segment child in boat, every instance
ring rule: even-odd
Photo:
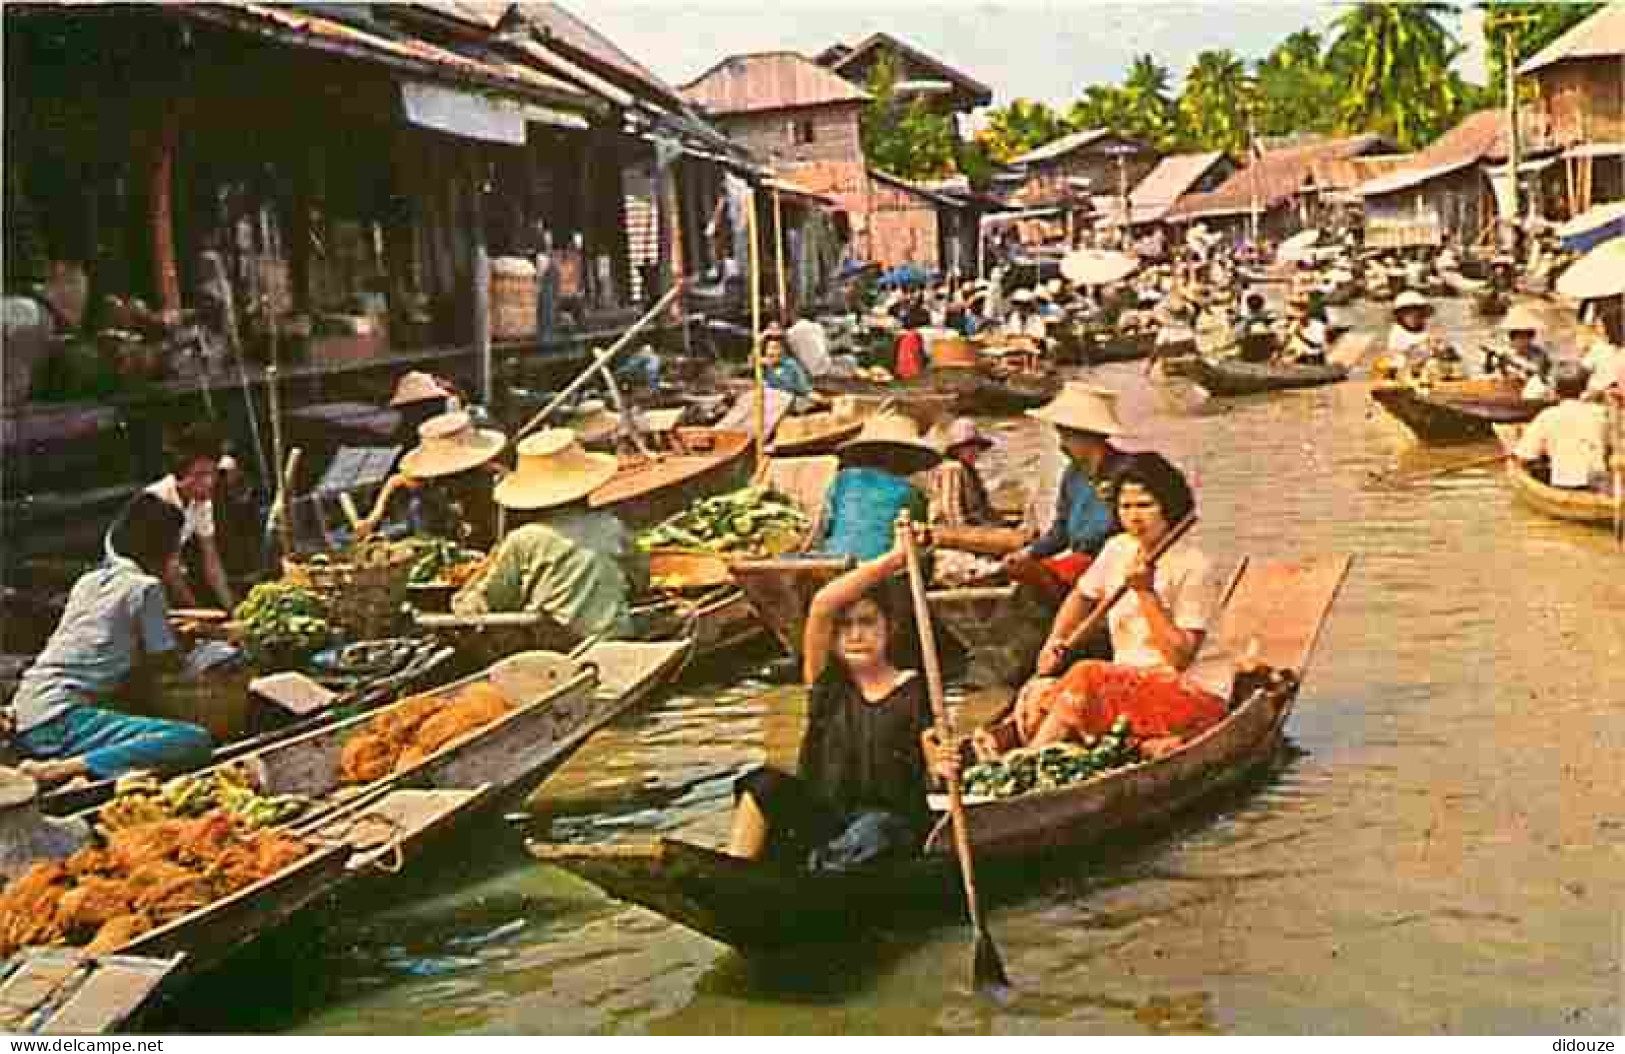
[[[762,351],[764,386],[786,393],[792,397],[792,412],[800,412],[828,401],[813,389],[811,377],[796,357],[787,351],[782,331],[775,324],[764,331]]]
[[[450,539],[479,549],[490,548],[497,540],[495,507],[491,499],[491,481],[505,471],[495,460],[507,444],[507,437],[498,430],[477,428],[466,410],[432,416],[418,430],[419,443],[400,460],[399,471],[384,484],[371,512],[356,528],[357,538],[374,533],[396,494],[402,491],[414,492],[417,502],[413,518],[416,532]]]
[[[1323,320],[1316,317],[1313,311],[1313,295],[1306,287],[1293,292],[1289,304],[1291,315],[1283,344],[1281,358],[1286,363],[1301,365],[1322,365],[1326,364],[1327,328]]]
[[[78,777],[112,779],[134,770],[179,770],[206,762],[213,745],[209,732],[193,724],[124,714],[99,704],[156,690],[156,675],[180,670],[179,641],[168,620],[169,610],[160,576],[162,569],[176,558],[183,517],[180,511],[157,495],[139,494],[115,528],[104,563],[77,579],[56,630],[34,663],[25,670],[13,702],[15,745],[24,758],[19,769],[47,787]]]
[[[999,520],[976,464],[981,455],[995,444],[968,418],[958,418],[949,425],[945,441],[945,458],[930,476],[931,523],[950,526],[998,526]]]
[[[1563,362],[1555,370],[1555,389],[1560,402],[1538,414],[1520,438],[1514,453],[1535,474],[1548,480],[1552,487],[1578,490],[1601,489],[1607,484],[1610,468],[1611,431],[1607,408],[1602,404],[1582,400],[1586,383],[1583,367],[1573,362]]]
[[[520,524],[506,535],[483,569],[452,599],[452,612],[461,615],[527,611],[544,613],[579,640],[599,635],[619,640],[632,637],[631,601],[648,586],[648,561],[620,520],[608,511],[590,509],[587,498],[616,474],[618,463],[615,455],[588,453],[570,429],[550,429],[529,437],[518,445],[518,467],[494,486],[494,500]]]
[[[927,765],[943,779],[958,779],[958,757],[937,742],[925,677],[917,670],[917,636],[905,582],[897,576],[906,569],[904,549],[895,542],[888,552],[849,571],[822,587],[812,600],[804,633],[803,677],[810,690],[808,722],[794,775],[769,767],[756,768],[735,784],[736,807],[728,852],[748,860],[769,857],[784,864],[819,870],[845,870],[916,851],[928,829]]]
[[[869,418],[860,434],[840,447],[841,467],[831,486],[821,518],[823,533],[812,549],[825,554],[849,555],[862,562],[884,556],[893,546],[893,526],[900,512],[907,509],[916,522],[925,523],[929,507],[926,495],[907,478],[935,467],[942,456],[921,438],[919,424],[905,415],[887,413]]]
[[[1022,743],[1035,746],[1106,733],[1120,715],[1128,717],[1133,733],[1153,755],[1218,722],[1227,712],[1221,686],[1197,684],[1185,675],[1200,649],[1212,614],[1213,600],[1208,559],[1188,539],[1177,542],[1149,569],[1143,559],[1172,527],[1194,511],[1194,497],[1181,472],[1154,452],[1126,455],[1116,477],[1117,513],[1124,531],[1110,540],[1059,611],[1038,661],[1039,676],[1022,690],[1015,711],[1016,730]],[[1095,606],[1126,582],[1131,591],[1116,603],[1107,616],[1112,645],[1112,661],[1083,660],[1066,668],[1066,641]],[[987,750],[992,740],[979,734],[979,749]]]
[[[1117,393],[1078,382],[1068,382],[1059,396],[1045,406],[1028,414],[1055,427],[1068,464],[1062,479],[1052,524],[1037,540],[1005,558],[1005,571],[1011,579],[1028,585],[1059,601],[1077,581],[1116,530],[1110,482],[1124,454],[1111,445],[1110,439],[1125,432],[1116,412]]]

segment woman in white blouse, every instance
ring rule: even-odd
[[[1117,476],[1117,513],[1124,532],[1112,538],[1061,607],[1038,661],[1038,676],[1023,691],[1016,707],[1016,724],[1022,742],[1035,746],[1107,732],[1119,716],[1127,716],[1133,736],[1152,754],[1219,722],[1226,714],[1226,703],[1214,688],[1198,684],[1185,675],[1205,640],[1214,603],[1209,559],[1187,538],[1176,543],[1149,569],[1144,557],[1174,525],[1194,511],[1194,497],[1180,470],[1156,453],[1130,454]],[[1086,616],[1125,582],[1130,588],[1106,616],[1114,654],[1111,662],[1083,660],[1066,669],[1067,641]]]

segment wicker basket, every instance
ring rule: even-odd
[[[500,341],[526,340],[535,337],[538,296],[538,282],[534,265],[520,257],[497,257],[490,262],[490,322],[492,339]]]
[[[401,619],[410,571],[419,555],[404,547],[390,550],[388,559],[366,564],[338,560],[322,563],[283,558],[284,581],[310,590],[323,598],[330,612],[330,620],[358,639],[373,639],[393,636]]]

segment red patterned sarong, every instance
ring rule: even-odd
[[[895,351],[895,375],[902,380],[908,380],[918,376],[925,370],[925,358],[923,337],[916,331],[908,329],[898,339]]]
[[[1067,593],[1085,573],[1095,558],[1087,553],[1066,552],[1053,557],[1017,562],[1008,573],[1008,577],[1015,582],[1033,587],[1056,599],[1063,599]]]
[[[1217,696],[1187,683],[1171,670],[1139,668],[1086,659],[1073,665],[1060,680],[1053,685],[1037,705],[1045,714],[1056,714],[1076,736],[1105,734],[1120,715],[1127,716],[1134,737],[1144,739],[1194,735],[1221,721],[1227,712],[1224,701]]]

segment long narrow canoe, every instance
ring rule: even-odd
[[[1062,364],[1091,366],[1112,362],[1131,361],[1145,358],[1151,353],[1157,335],[1154,329],[1125,333],[1095,325],[1072,324],[1062,329],[1062,335],[1058,345],[1057,358]]]
[[[1462,384],[1441,384],[1424,394],[1411,385],[1402,383],[1373,385],[1371,398],[1422,443],[1430,445],[1449,445],[1489,440],[1494,424],[1514,424],[1526,422],[1552,403],[1548,401],[1524,400],[1519,392],[1498,383],[1469,381]]]
[[[1217,360],[1197,357],[1188,364],[1188,377],[1214,397],[1250,395],[1274,391],[1316,387],[1343,381],[1348,377],[1348,368],[1338,365],[1281,365],[1248,363],[1230,359]]]
[[[317,851],[254,886],[139,936],[104,961],[118,963],[169,960],[163,987],[166,992],[220,963],[228,953],[266,933],[312,903],[360,883],[388,880],[431,844],[447,838],[473,820],[521,799],[574,754],[595,731],[644,701],[679,667],[688,648],[684,643],[644,644],[614,642],[596,645],[577,662],[560,655],[537,657],[516,678],[506,663],[432,693],[449,695],[480,681],[498,686],[517,706],[495,722],[461,736],[405,770],[357,788],[339,788],[339,759],[347,739],[377,715],[365,715],[267,748],[231,763],[251,772],[267,794],[301,793],[318,799],[316,809],[295,821],[290,830],[317,843]],[[80,992],[67,990],[39,1001],[32,1028],[51,1032],[59,1014],[80,999]],[[104,1030],[129,1021],[158,988],[154,983],[132,1007],[109,1002],[99,1020],[85,1019],[84,1030]]]
[[[658,452],[651,460],[623,460],[621,471],[591,494],[588,502],[593,508],[609,510],[633,530],[659,523],[699,499],[742,486],[749,476],[752,438],[747,432],[698,428],[680,428],[673,430],[670,450]]]
[[[1162,758],[1110,772],[1074,786],[1007,799],[967,801],[967,813],[980,871],[992,883],[1030,871],[1035,853],[1098,843],[1131,831],[1148,829],[1255,774],[1275,756],[1301,678],[1350,562],[1344,557],[1298,563],[1246,564],[1235,578],[1206,660],[1228,664],[1250,650],[1266,665],[1298,674],[1281,687],[1247,691],[1224,721]],[[918,857],[892,865],[843,873],[812,873],[734,857],[674,838],[647,844],[589,846],[531,843],[536,858],[577,874],[615,898],[638,904],[749,954],[773,954],[805,944],[838,942],[880,927],[900,924],[909,910],[954,901],[958,887],[952,848],[947,839],[932,839]]]

